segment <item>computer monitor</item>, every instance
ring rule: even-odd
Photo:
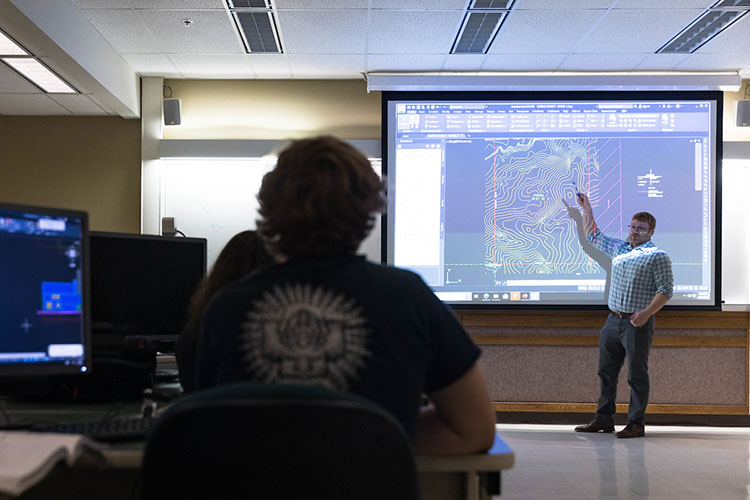
[[[101,232],[91,232],[91,270],[92,322],[95,336],[99,330],[112,330],[130,336],[145,338],[152,341],[160,351],[172,351],[177,336],[185,324],[191,297],[200,281],[206,275],[207,259],[207,241],[203,238],[188,238]]]
[[[78,211],[4,204],[0,204],[0,311],[0,376],[13,378],[42,375],[57,375],[87,372],[90,365],[90,339],[88,277],[88,213]]]

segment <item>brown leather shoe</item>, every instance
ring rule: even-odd
[[[620,431],[616,433],[617,438],[628,438],[643,437],[645,434],[645,427],[642,425],[636,423],[630,422]]]
[[[573,429],[577,432],[590,432],[588,433],[600,432],[609,433],[614,431],[614,425],[607,426],[601,423],[597,420],[592,420],[591,422],[585,425],[578,426]]]

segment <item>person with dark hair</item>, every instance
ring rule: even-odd
[[[221,290],[206,310],[202,323],[197,362],[197,386],[201,388],[242,380],[270,383],[315,384],[364,396],[390,411],[414,439],[416,452],[439,454],[469,453],[487,449],[493,444],[495,416],[483,376],[477,362],[480,352],[451,313],[415,273],[370,263],[355,252],[372,227],[375,215],[384,208],[383,184],[366,158],[348,144],[331,136],[294,141],[279,155],[276,167],[264,177],[259,195],[258,232],[277,262]],[[427,394],[432,404],[420,408],[423,394]]]
[[[254,231],[248,230],[237,234],[230,239],[219,254],[208,274],[199,284],[191,298],[187,321],[176,342],[175,349],[175,356],[178,367],[179,378],[184,391],[189,392],[194,389],[195,365],[196,348],[201,316],[209,301],[218,290],[225,285],[244,276],[261,267],[270,264],[272,260],[261,240]]]
[[[612,432],[614,428],[614,416],[616,412],[616,394],[619,372],[626,358],[628,362],[628,383],[631,389],[627,425],[615,435],[619,438],[631,438],[645,436],[645,412],[648,402],[650,383],[648,369],[648,356],[654,332],[654,316],[673,295],[674,281],[670,258],[651,241],[656,225],[654,216],[646,212],[639,212],[632,217],[627,241],[605,236],[597,227],[588,195],[577,193],[577,202],[582,209],[584,231],[589,241],[612,258],[608,305],[610,312],[599,337],[599,360],[600,396],[594,420],[587,424],[574,428],[578,432]]]

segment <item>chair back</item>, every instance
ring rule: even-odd
[[[418,498],[416,467],[410,440],[394,417],[374,403],[363,398],[318,387],[248,383],[237,383],[194,393],[167,410],[157,422],[146,444],[139,492],[142,499],[287,499],[296,498],[414,500]]]

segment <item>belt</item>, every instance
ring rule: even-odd
[[[634,313],[630,313],[618,312],[610,311],[610,313],[611,315],[620,319],[624,319],[629,317]]]

